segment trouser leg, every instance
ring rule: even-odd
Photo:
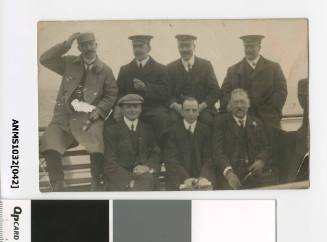
[[[103,180],[103,171],[104,161],[104,157],[102,153],[91,153],[90,156],[91,173],[92,179],[91,190],[97,190],[101,189]]]
[[[134,181],[133,187],[130,187],[129,190],[132,191],[153,191],[157,190],[158,184],[157,177],[149,173],[145,173],[135,178]]]
[[[45,152],[44,150],[44,155],[47,165],[48,172],[50,183],[54,190],[58,190],[63,189],[64,173],[63,171],[62,158],[60,153],[54,150],[46,150]]]

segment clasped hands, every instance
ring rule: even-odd
[[[264,166],[264,162],[261,160],[256,160],[248,169],[249,173],[245,176],[244,180],[251,176],[260,175],[262,174]],[[242,185],[242,184],[239,178],[234,172],[232,169],[226,172],[225,177],[227,181],[232,189],[239,189]]]
[[[184,182],[184,183],[179,186],[180,190],[211,190],[212,188],[212,184],[208,179],[203,177],[198,177],[200,178],[187,178]]]

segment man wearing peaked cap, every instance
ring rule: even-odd
[[[138,94],[144,98],[143,110],[140,119],[150,124],[155,130],[157,139],[160,140],[166,130],[168,119],[168,112],[167,103],[169,95],[168,87],[166,82],[167,76],[165,67],[154,60],[149,54],[151,49],[150,41],[153,37],[149,35],[135,35],[128,38],[132,41],[132,44],[134,58],[131,62],[121,67],[118,75],[117,82],[119,90],[118,95],[119,98],[129,93]],[[121,118],[119,106],[116,105],[114,115],[115,120],[119,120]]]
[[[281,112],[287,97],[287,91],[286,80],[279,64],[269,60],[260,55],[261,46],[261,42],[264,36],[260,35],[246,35],[240,37],[244,45],[245,58],[228,69],[227,74],[222,86],[223,96],[222,109],[225,109],[227,104],[230,92],[236,88],[243,88],[248,92],[251,103],[250,113],[263,121],[265,125],[280,128]]]
[[[97,45],[94,33],[74,33],[65,41],[56,45],[43,53],[40,58],[40,64],[62,76],[61,84],[59,90],[52,120],[40,141],[40,150],[44,154],[47,164],[50,181],[54,191],[62,191],[64,188],[64,176],[61,158],[66,149],[72,146],[76,141],[86,149],[90,153],[92,182],[92,190],[99,190],[101,186],[103,165],[103,141],[102,137],[104,120],[114,104],[117,94],[117,88],[115,79],[111,68],[99,59],[97,55]],[[64,55],[70,50],[72,45],[75,40],[77,40],[78,50],[82,53],[78,56],[68,55]]]
[[[247,91],[251,104],[248,113],[262,121],[265,128],[265,132],[274,152],[276,148],[274,138],[275,134],[275,130],[280,128],[280,123],[282,116],[282,110],[287,97],[287,84],[282,70],[279,64],[265,58],[260,54],[261,46],[261,42],[264,36],[260,35],[247,35],[239,37],[243,41],[244,47],[245,57],[240,61],[234,65],[228,68],[226,76],[222,86],[223,100],[221,106],[221,111],[226,111],[226,107],[232,90],[237,88],[241,88]]]
[[[252,44],[254,45],[259,44],[260,46],[261,42],[261,40],[265,37],[262,35],[244,35],[246,36],[241,36],[240,39],[243,40],[244,45],[252,45]]]
[[[137,43],[147,43],[149,44],[151,39],[154,37],[150,35],[132,35],[134,36],[130,36],[128,39],[132,40],[134,44]]]
[[[202,58],[195,56],[194,52],[195,50],[195,45],[194,41],[198,38],[196,36],[183,34],[175,35],[178,43],[178,49],[181,57],[167,65],[168,78],[168,82],[170,90],[169,106],[170,108],[170,119],[173,123],[181,118],[182,107],[181,103],[185,97],[195,97],[199,103],[200,112],[199,121],[211,126],[215,115],[217,111],[214,106],[220,95],[220,90],[217,79],[212,66],[211,62]]]
[[[152,128],[139,119],[142,111],[142,105],[144,101],[143,97],[137,94],[128,94],[121,97],[116,104],[121,108],[122,119],[116,123],[111,125],[105,126],[103,135],[105,148],[105,157],[104,172],[106,180],[106,189],[113,191],[128,191],[151,190],[156,190],[157,177],[160,167],[160,161],[159,156],[160,150],[156,143],[155,136]]]

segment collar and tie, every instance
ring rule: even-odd
[[[246,125],[247,116],[242,117],[244,118],[239,118],[233,115],[233,117],[238,127],[239,126],[240,128],[244,128]]]
[[[242,128],[246,127],[245,126],[245,120],[243,119],[239,119],[238,122],[239,122],[239,126]]]
[[[184,120],[183,119],[184,126],[186,130],[192,134],[194,134],[194,133],[196,126],[197,121],[196,121],[191,124]]]
[[[255,69],[259,61],[261,56],[259,55],[256,59],[252,60],[246,59],[248,63],[252,68],[253,69]]]
[[[138,120],[137,119],[132,121],[128,119],[125,117],[124,116],[124,121],[130,131],[135,132],[138,124]]]
[[[146,58],[140,61],[141,60],[136,60],[138,68],[141,69],[146,65],[150,58],[150,56],[147,56]]]
[[[194,55],[188,60],[181,59],[182,61],[182,63],[186,71],[186,72],[190,72],[192,69],[194,65],[195,61],[195,57]]]
[[[187,72],[190,72],[192,68],[192,65],[189,63],[188,62],[187,68]]]

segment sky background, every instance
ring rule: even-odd
[[[225,77],[227,68],[244,58],[243,44],[239,37],[248,34],[260,34],[265,36],[262,42],[261,54],[268,59],[280,63],[287,81],[289,94],[283,110],[283,114],[293,114],[302,112],[297,99],[297,81],[308,76],[308,32],[306,19],[285,19],[265,20],[152,20],[136,21],[132,20],[118,21],[66,21],[38,22],[38,57],[46,50],[56,44],[66,40],[73,32],[94,32],[98,43],[98,56],[111,67],[116,78],[121,65],[131,62],[133,57],[130,41],[127,36],[138,34],[149,34],[154,36],[151,43],[152,48],[151,56],[162,64],[167,64],[179,57],[175,35],[179,33],[197,35],[196,48],[196,55],[211,61],[220,85]],[[51,119],[56,96],[62,77],[40,65],[38,71],[39,91],[39,118],[40,126],[47,125]],[[68,54],[79,54],[75,42]]]

